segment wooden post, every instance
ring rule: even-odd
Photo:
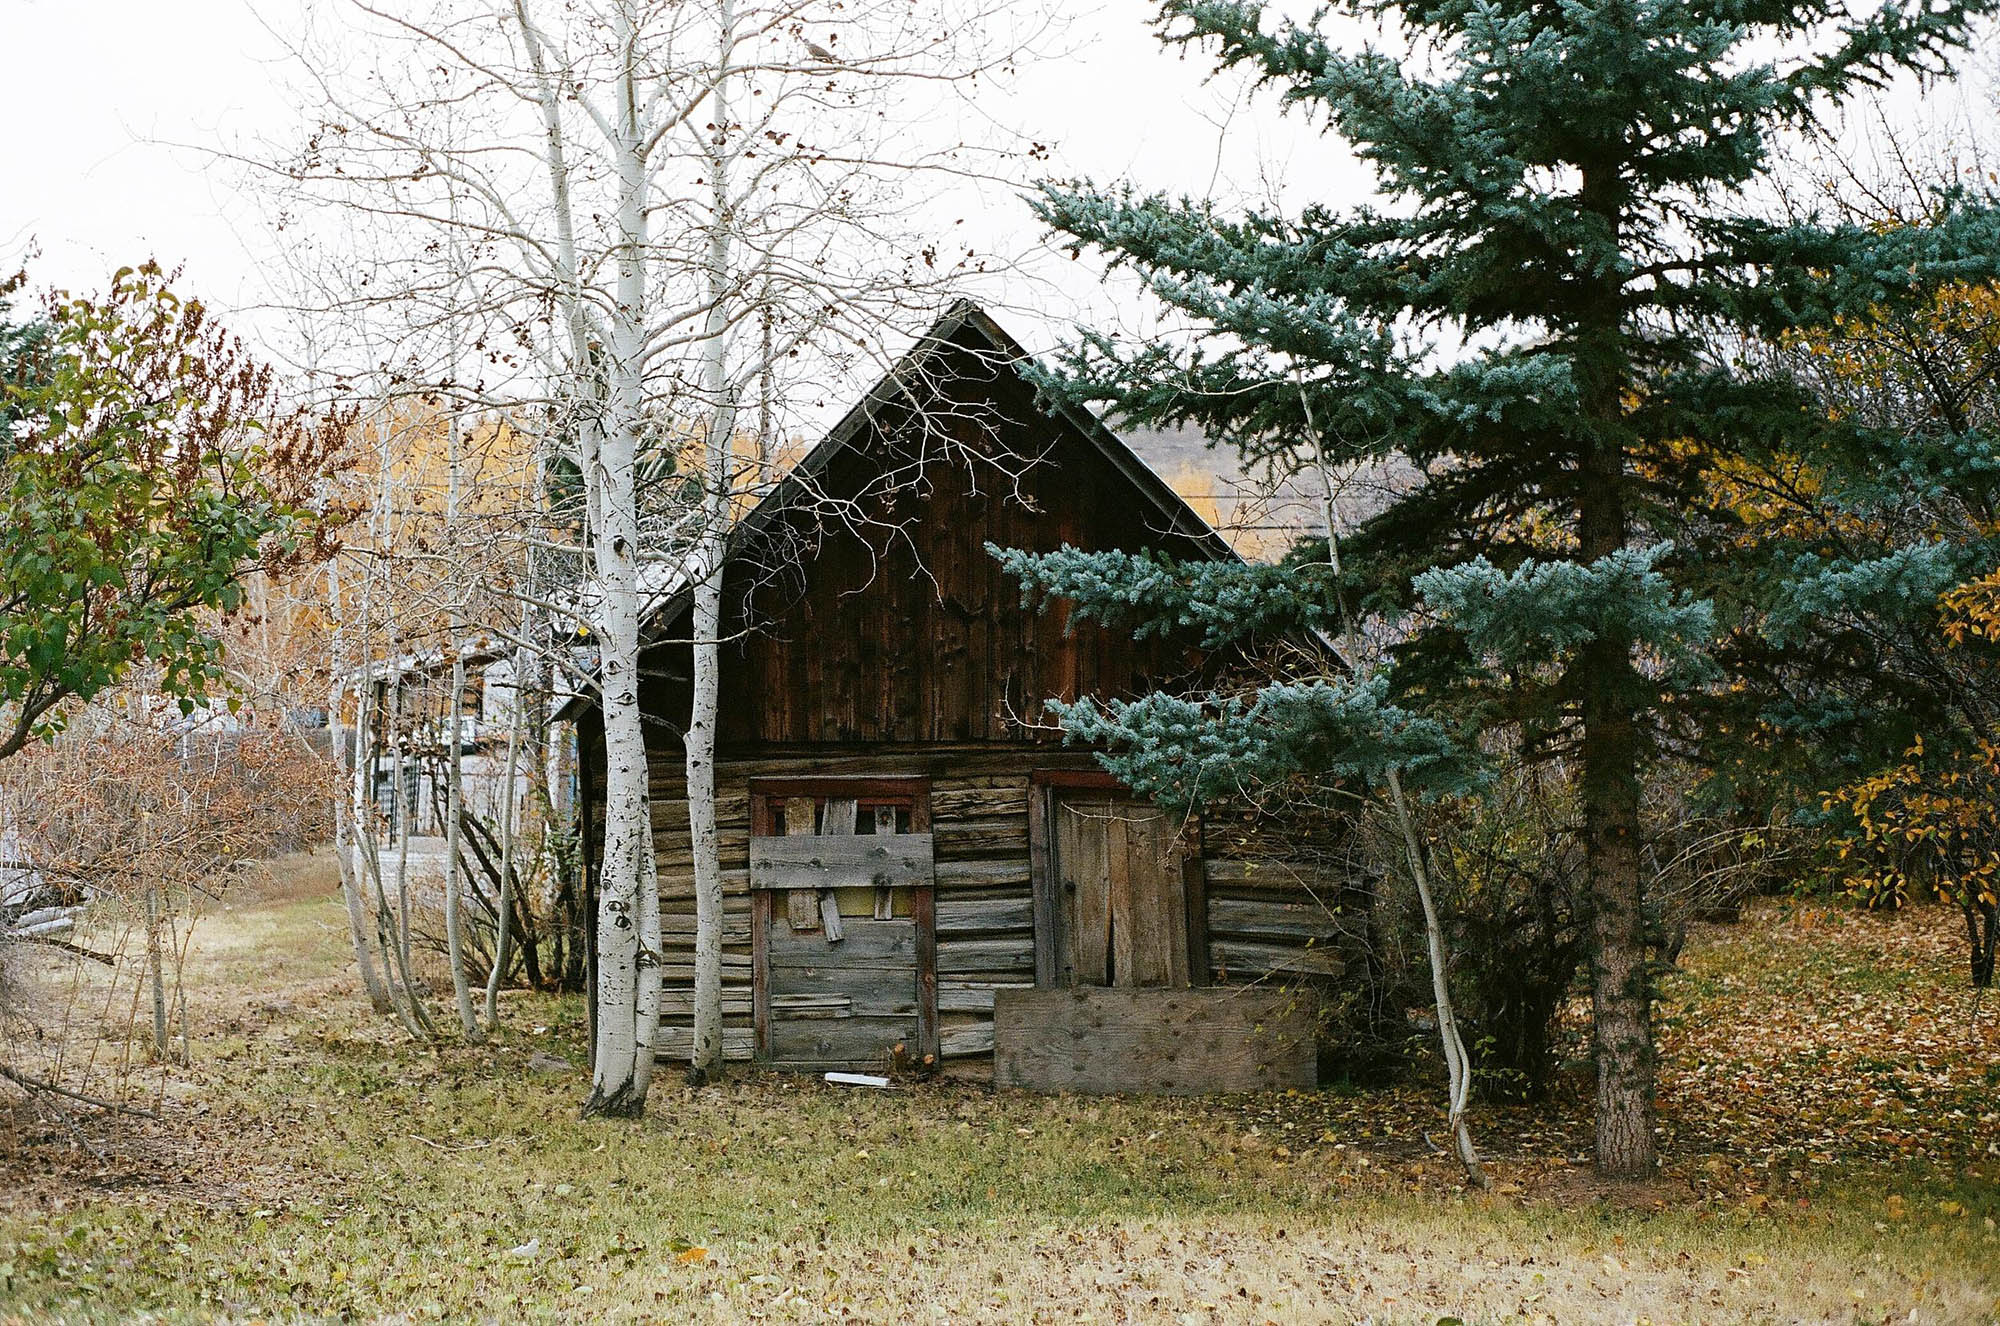
[[[1208,986],[1210,978],[1210,963],[1208,945],[1207,907],[1202,827],[1198,818],[1187,824],[1182,837],[1182,875],[1186,914],[1186,941],[1188,953],[1188,981],[1192,987]]]
[[[937,1006],[937,972],[935,886],[933,880],[914,887],[912,907],[916,948],[918,1047],[920,1066],[928,1073],[940,1064],[940,1041]],[[928,788],[913,800],[911,811],[911,832],[927,834],[932,830]]]
[[[773,894],[767,890],[753,889],[751,893],[752,923],[752,991],[753,1055],[760,1060],[770,1056],[770,985],[768,938],[774,919]],[[753,791],[750,797],[752,836],[770,836],[773,828],[769,799]]]
[[[894,806],[875,806],[873,813],[875,835],[893,835],[896,831],[896,811]],[[877,886],[874,891],[873,915],[876,920],[893,919],[893,890],[886,886]]]
[[[1050,846],[1050,786],[1032,780],[1028,792],[1029,863],[1032,897],[1036,986],[1051,989],[1059,984],[1057,927],[1060,910],[1056,900]]]

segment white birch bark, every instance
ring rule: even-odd
[[[517,651],[515,658],[514,706],[509,727],[507,756],[503,780],[498,899],[498,920],[493,961],[485,988],[486,1023],[494,1030],[498,1029],[498,992],[512,957],[512,915],[514,903],[513,882],[518,799],[515,792],[526,692],[524,685],[525,651]]]
[[[1448,1125],[1458,1157],[1470,1181],[1482,1190],[1491,1186],[1471,1136],[1467,1111],[1471,1081],[1471,1066],[1450,995],[1448,951],[1423,852],[1397,768],[1390,765],[1385,778],[1391,806],[1425,922],[1426,941],[1441,1051],[1447,1069]],[[1337,582],[1341,571],[1335,493],[1325,447],[1312,420],[1312,407],[1301,385],[1300,395],[1308,424],[1314,430],[1315,462],[1322,489],[1322,516],[1330,563]],[[1342,604],[1344,644],[1350,665],[1358,667],[1361,641]]]
[[[359,759],[361,739],[357,729],[349,754],[356,761],[354,778],[339,778],[334,797],[334,849],[340,872],[341,889],[363,993],[374,1013],[381,1014],[390,1010],[388,990],[384,986],[367,939],[367,926],[361,884],[360,846],[353,840],[356,833],[362,770]],[[337,735],[345,691],[344,683],[336,680],[329,698],[330,729]]]
[[[731,66],[735,36],[734,0],[720,0],[720,30],[712,122],[722,127],[709,138],[710,215],[705,260],[705,289],[708,305],[704,328],[702,387],[711,404],[704,445],[703,509],[692,566],[692,703],[684,750],[696,909],[691,1080],[698,1083],[717,1079],[723,1071],[721,989],[723,891],[719,861],[715,791],[716,720],[718,711],[722,587],[729,512],[731,442],[736,420],[735,389],[728,372],[728,308],[731,278],[730,116]]]
[[[642,370],[646,333],[647,170],[637,77],[629,60],[620,78],[614,163],[618,173],[616,287],[607,357],[607,416],[593,467],[601,526],[595,545],[600,690],[605,742],[605,841],[599,889],[598,953],[599,1015],[593,1086],[585,1114],[634,1115],[643,1112],[657,1017],[658,913],[648,797],[649,772],[639,698],[639,536],[635,466],[645,417]],[[622,47],[629,50],[634,36],[630,8],[620,4],[614,18]]]
[[[483,1039],[472,1001],[465,961],[461,908],[461,820],[463,813],[463,787],[460,731],[466,667],[454,641],[454,657],[450,677],[451,694],[447,710],[447,740],[449,744],[447,772],[447,814],[444,874],[444,913],[448,959],[451,969],[455,1002],[463,1035],[471,1042]]]

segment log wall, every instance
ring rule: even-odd
[[[939,1050],[946,1067],[990,1072],[995,991],[1035,983],[1035,942],[1029,844],[1030,774],[1035,771],[1096,768],[1088,752],[972,745],[903,748],[735,752],[717,760],[718,821],[725,894],[724,1004],[726,1057],[748,1061],[755,1050],[751,1025],[750,782],[763,778],[920,776],[928,779],[935,861]],[[1269,834],[1222,816],[1205,833],[1210,980],[1214,983],[1312,991],[1336,981],[1343,968],[1344,893],[1351,883],[1332,848]],[[652,798],[664,936],[661,1057],[683,1061],[690,1054],[694,919],[692,863],[683,777],[677,751],[654,755]]]

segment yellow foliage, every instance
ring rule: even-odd
[[[1850,864],[1847,880],[1850,890],[1873,906],[1898,906],[1926,894],[1948,902],[1992,907],[2000,890],[2000,743],[1982,739],[1972,750],[1933,756],[1920,736],[1911,744],[1901,762],[1829,794],[1822,803],[1827,811],[1845,810],[1855,826],[1838,844],[1840,857]]]

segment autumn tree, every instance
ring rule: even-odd
[[[930,317],[982,259],[909,223],[922,196],[987,172],[995,157],[934,135],[923,110],[944,110],[1019,52],[1012,5],[904,0],[693,0],[577,6],[510,0],[474,5],[413,1],[350,7],[379,57],[348,77],[348,33],[301,51],[325,97],[303,146],[274,163],[289,215],[337,207],[363,231],[364,250],[333,283],[324,311],[404,327],[365,369],[377,379],[495,403],[543,424],[547,450],[582,490],[583,529],[535,531],[583,572],[568,593],[542,597],[567,642],[587,631],[596,667],[577,682],[592,692],[603,726],[604,830],[597,866],[593,1079],[586,1114],[642,1113],[654,1063],[660,945],[647,744],[639,707],[641,625],[668,593],[692,599],[694,704],[672,720],[686,760],[696,913],[692,1076],[704,1080],[721,1072],[722,893],[712,797],[722,560],[734,515],[770,481],[774,436],[917,319]],[[692,455],[673,475],[674,503],[651,520],[640,493],[647,455]],[[734,444],[754,418],[758,455],[748,464]]]
[[[119,681],[141,659],[155,666],[159,691],[190,709],[227,686],[216,616],[241,606],[247,574],[286,572],[324,557],[342,514],[322,501],[321,482],[338,450],[339,428],[283,401],[273,373],[211,319],[202,304],[174,292],[170,274],[148,264],[118,271],[104,296],[47,295],[38,312],[39,334],[12,339],[0,417],[0,592],[0,758],[61,729],[67,701],[89,699]]]
[[[2000,723],[2000,488],[1994,474],[2000,426],[2000,285],[1975,273],[1932,288],[1878,290],[1869,301],[1752,352],[1797,380],[1833,424],[1815,436],[1792,434],[1786,447],[1718,453],[1697,442],[1720,518],[1690,522],[1681,539],[1732,624],[1716,655],[1729,680],[1694,703],[1707,799],[1818,834],[1839,856],[1826,867],[1870,906],[1939,897],[1962,910],[1974,983],[1990,983],[1995,941],[1993,768]],[[1853,168],[1823,174],[1816,192],[1856,225],[1893,233],[1921,229],[1954,207],[1967,171],[1916,155],[1889,139],[1899,171],[1885,179],[1862,179]]]
[[[1339,467],[1401,456],[1417,470],[1411,485],[1343,547],[1339,586],[1382,614],[1404,614],[1394,670],[1348,686],[1322,682],[1222,704],[1156,700],[1068,717],[1071,728],[1223,786],[1250,773],[1368,761],[1372,744],[1415,732],[1409,711],[1493,734],[1573,775],[1585,856],[1600,1170],[1637,1177],[1654,1170],[1653,948],[1640,800],[1677,701],[1711,676],[1715,604],[1695,594],[1672,534],[1708,496],[1683,440],[1758,454],[1819,444],[1832,424],[1789,373],[1710,352],[1729,337],[1773,342],[1900,295],[1991,272],[2000,258],[2000,220],[1966,199],[1911,227],[1872,228],[1814,214],[1771,218],[1756,200],[1774,144],[1853,96],[1904,73],[1943,74],[1993,0],[1851,12],[1833,3],[1738,5],[1342,0],[1303,23],[1267,17],[1259,4],[1168,0],[1155,23],[1167,45],[1210,52],[1346,142],[1376,174],[1381,204],[1240,212],[1083,181],[1048,183],[1036,207],[1063,243],[1132,272],[1193,334],[1131,346],[1091,337],[1073,350],[1054,389],[1105,402],[1126,422],[1191,425],[1253,456]],[[1144,607],[1143,587],[1213,577],[1198,593],[1166,596],[1223,637],[1281,624],[1336,629],[1338,595],[1300,574],[1177,570],[1063,553],[1026,568],[1035,586],[1086,603]]]

